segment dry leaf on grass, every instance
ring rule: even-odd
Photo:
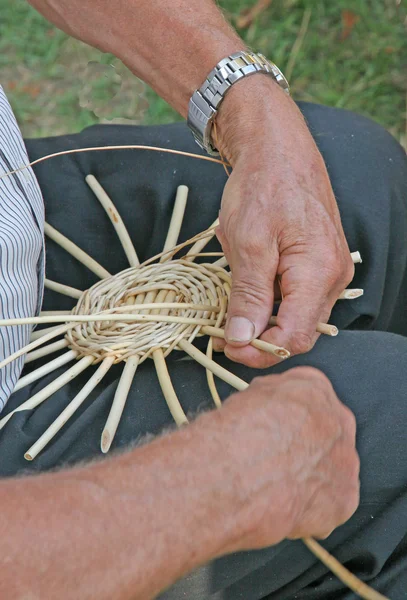
[[[360,20],[360,16],[357,15],[353,12],[349,10],[342,10],[342,32],[340,38],[343,41],[349,37],[354,27],[358,22]]]
[[[271,5],[272,0],[259,0],[255,5],[248,9],[244,9],[239,15],[236,20],[236,26],[241,29],[245,29],[251,25],[255,19]]]

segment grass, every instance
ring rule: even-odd
[[[406,102],[407,80],[404,75],[407,61],[406,11],[399,0],[273,0],[269,8],[246,29],[240,33],[249,45],[275,61],[289,75],[294,98],[350,109],[371,117],[382,124],[404,143],[406,134]],[[40,136],[79,131],[90,124],[112,120],[136,123],[162,123],[179,119],[178,115],[141,82],[127,72],[110,55],[103,55],[67,37],[48,23],[23,0],[0,0],[0,80],[10,99],[23,132],[27,136]],[[242,10],[253,5],[256,0],[221,0],[219,4],[233,24]]]

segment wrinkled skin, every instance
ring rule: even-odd
[[[339,401],[328,379],[318,370],[307,367],[299,367],[282,374],[256,378],[247,390],[231,397],[219,413],[223,424],[221,454],[228,450],[229,478],[237,483],[236,494],[244,508],[234,512],[241,533],[230,551],[259,548],[275,544],[286,538],[295,539],[311,536],[325,538],[338,526],[350,518],[359,503],[359,460],[355,447],[355,419],[351,411]]]
[[[353,278],[354,268],[341,224],[339,212],[324,162],[298,108],[275,84],[264,82],[267,88],[264,93],[270,95],[274,110],[263,115],[266,125],[253,139],[247,134],[248,142],[242,145],[241,135],[235,139],[225,126],[223,134],[225,152],[234,168],[224,190],[217,233],[233,273],[233,285],[226,329],[226,344],[216,341],[215,349],[223,348],[230,359],[258,368],[271,366],[279,359],[247,345],[250,340],[256,337],[286,348],[294,355],[310,351],[317,339],[316,326],[319,321],[327,322],[335,301]],[[276,290],[280,285],[283,299],[279,309],[277,327],[270,329],[268,323],[272,310]],[[232,107],[227,107],[229,121]],[[241,317],[248,319],[247,328]]]

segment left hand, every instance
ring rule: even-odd
[[[232,272],[233,284],[227,319],[225,354],[231,359],[260,369],[276,363],[279,359],[247,344],[256,337],[286,348],[293,354],[304,353],[312,348],[317,338],[316,327],[319,321],[326,322],[340,293],[353,278],[354,268],[342,227],[338,208],[323,159],[297,106],[274,82],[262,77],[253,77],[247,81],[240,82],[229,92],[219,113],[220,149],[233,165],[233,171],[224,189],[217,233]],[[279,308],[277,326],[270,329],[268,323],[272,313],[277,276],[280,280],[283,299]],[[217,341],[214,348],[219,350],[222,344]]]

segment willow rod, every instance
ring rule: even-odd
[[[338,300],[347,299],[355,299],[360,297],[364,294],[364,290],[362,289],[357,288],[353,289],[344,289],[338,298]]]
[[[194,259],[194,255],[199,254],[201,251],[209,242],[215,235],[215,231],[219,224],[219,219],[217,218],[208,229],[212,231],[212,235],[196,241],[187,253],[186,256],[186,260],[193,261]]]
[[[80,148],[62,151],[46,155],[19,167],[16,169],[0,175],[0,180],[50,159],[71,154],[88,152],[93,151],[130,150],[146,150],[167,153],[189,157],[229,166],[228,164],[221,160],[207,156],[183,151],[145,145],[114,145],[112,146],[92,147]]]
[[[362,259],[361,255],[359,251],[354,251],[356,252],[351,252],[351,257],[354,264],[361,263],[363,262]]]
[[[48,345],[28,353],[25,358],[25,364],[29,363],[45,356],[56,352],[67,347],[69,343],[66,339],[62,339],[52,343]]]
[[[228,266],[228,262],[225,256],[224,256],[220,258],[212,263],[212,264],[222,268],[224,268]]]
[[[362,259],[361,255],[359,251],[357,251],[351,253],[351,258],[354,264],[358,263],[362,263]],[[221,267],[225,268],[228,264],[226,257],[222,257],[213,263],[214,264]]]
[[[154,322],[181,323],[195,325],[209,325],[214,321],[209,319],[186,317],[181,317],[168,315],[138,314],[114,314],[78,315],[72,315],[58,316],[44,317],[44,321],[42,317],[31,317],[19,319],[12,319],[0,320],[0,326],[14,326],[26,324],[40,324],[46,322],[51,323],[68,322],[73,322],[74,326],[82,322],[114,321],[133,322],[142,322],[149,321]]]
[[[138,256],[127,229],[116,207],[107,193],[97,179],[93,175],[89,175],[84,179],[103,207],[109,218],[115,230],[120,241],[129,263],[133,267],[138,266],[140,263]]]
[[[334,337],[338,335],[339,331],[337,327],[333,325],[320,322],[318,322],[316,328],[316,332]],[[278,325],[278,317],[276,316],[272,316],[269,320],[269,324],[273,326],[274,326]]]
[[[100,278],[103,279],[112,275],[94,259],[51,225],[45,222],[44,227],[44,231],[47,236],[59,245],[80,262]]]
[[[290,357],[290,352],[284,348],[275,345],[258,339],[253,339],[249,344],[260,350],[273,354],[278,357],[285,359]],[[202,328],[202,333],[205,333],[207,335],[220,338],[225,340],[225,330],[211,326],[206,326]]]
[[[43,328],[39,330],[36,330],[31,333],[30,341],[32,342],[37,340],[43,337],[49,333],[53,331],[56,331],[59,327],[57,324],[56,326],[46,327],[48,328]]]
[[[166,402],[172,416],[178,427],[189,422],[182,408],[172,383],[168,370],[163,350],[159,347],[152,351],[152,356],[154,363],[158,380]],[[143,299],[142,305],[144,309],[143,313],[150,314],[150,309],[146,309],[150,302],[154,303],[157,297],[157,291],[155,290],[147,293]],[[161,290],[158,293],[159,298],[163,300],[167,297],[167,290]],[[152,311],[157,315],[156,311]],[[160,315],[165,317],[167,315]]]
[[[0,429],[2,429],[13,415],[17,412],[25,410],[30,410],[36,407],[50,397],[54,393],[60,389],[69,382],[90,366],[94,359],[92,356],[86,356],[79,360],[75,365],[33,396],[8,414],[7,416],[0,420]]]
[[[208,386],[213,400],[217,408],[221,408],[221,399],[217,390],[213,372],[206,368],[206,373]],[[227,297],[223,296],[220,301],[221,303],[221,310],[217,317],[217,321],[214,327],[220,328],[225,316],[227,308]],[[207,347],[206,355],[210,361],[213,357],[213,339],[210,335]]]
[[[0,362],[0,369],[13,361],[21,356],[42,345],[46,342],[58,336],[66,333],[70,329],[75,328],[75,323],[71,324],[66,324],[60,327],[57,327],[54,331],[50,331],[49,333],[30,343],[9,356]]]
[[[338,560],[327,551],[317,542],[312,538],[303,538],[302,541],[313,554],[333,573],[348,587],[358,595],[365,600],[388,600],[390,599],[370,587],[358,578],[341,564]]]
[[[44,283],[44,287],[51,290],[75,299],[79,299],[82,296],[83,292],[77,289],[51,280],[45,277]]]
[[[209,358],[197,348],[185,339],[183,339],[178,342],[179,347],[192,357],[195,360],[207,369],[211,370],[215,375],[222,379],[237,390],[246,390],[249,384]]]
[[[187,203],[188,194],[189,190],[187,186],[181,184],[177,189],[176,197],[170,224],[162,252],[164,253],[176,247],[183,220],[184,215]],[[161,257],[160,262],[164,262],[165,258],[165,254]]]
[[[13,391],[17,391],[36,381],[42,377],[48,374],[75,359],[78,355],[77,351],[71,350],[58,357],[35,370],[20,378],[17,383]]]
[[[27,451],[24,455],[24,458],[29,461],[33,460],[51,440],[66,423],[94,389],[100,382],[109,370],[114,362],[114,358],[106,357],[96,371],[80,391],[47,429],[41,436]]]
[[[46,316],[63,315],[67,314],[66,310],[54,310],[50,311],[41,311],[39,316],[43,317]]]
[[[129,358],[126,362],[113,400],[112,406],[101,437],[101,449],[103,453],[107,453],[110,448],[118,427],[129,393],[137,368],[139,360],[137,355]]]
[[[208,241],[213,238],[214,232],[214,228],[209,228],[186,241],[179,244],[172,249],[165,252],[162,251],[150,258],[145,260],[140,266],[143,267],[148,265],[156,261],[164,256],[166,257],[165,261],[169,260],[177,253],[186,246],[190,245],[196,241],[203,239],[208,239]]]
[[[173,387],[163,353],[162,349],[158,349],[152,354],[159,382],[164,396],[172,416],[176,424],[180,426],[187,424],[188,420],[184,412]]]

